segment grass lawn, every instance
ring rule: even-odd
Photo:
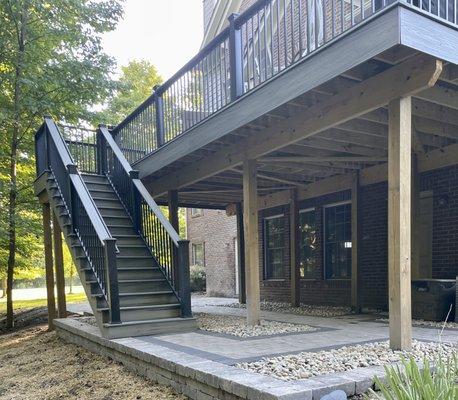
[[[18,300],[13,302],[14,309],[16,310],[32,308],[41,307],[47,307],[47,301],[45,297],[44,299],[22,300]],[[72,303],[76,303],[86,301],[86,297],[85,293],[76,293],[74,294],[67,294],[66,297],[67,304]],[[6,313],[6,299],[0,299],[0,314]]]

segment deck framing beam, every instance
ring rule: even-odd
[[[442,62],[425,55],[418,55],[362,82],[356,84],[345,92],[332,96],[328,100],[318,104],[286,120],[274,123],[262,131],[226,148],[220,150],[184,171],[167,175],[154,181],[151,187],[154,196],[159,195],[173,187],[179,188],[240,164],[243,160],[256,158],[287,145],[306,138],[331,127],[354,118],[383,106],[394,98],[411,95],[435,84],[442,70]]]

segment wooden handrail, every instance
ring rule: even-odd
[[[112,137],[106,125],[99,125],[99,129],[108,146],[109,146],[125,171],[131,178],[133,183],[144,200],[164,227],[174,244],[177,248],[181,239],[179,235],[162,212],[157,204],[141,181],[141,180],[135,177],[135,172]]]

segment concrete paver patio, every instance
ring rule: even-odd
[[[260,398],[303,399],[318,399],[324,394],[335,389],[343,389],[349,394],[359,393],[371,386],[373,374],[383,375],[383,367],[360,368],[344,373],[326,375],[298,381],[288,382],[233,367],[237,362],[255,361],[265,357],[299,353],[305,351],[316,351],[348,345],[387,340],[389,335],[387,323],[375,321],[375,317],[370,315],[350,315],[331,318],[305,316],[266,311],[261,311],[262,318],[270,320],[310,325],[319,329],[312,332],[288,333],[261,337],[241,338],[213,332],[197,331],[111,340],[102,339],[95,328],[64,320],[59,325],[64,337],[73,341],[69,336],[70,330],[74,335],[79,328],[86,340],[90,337],[103,346],[138,359],[148,360],[158,368],[151,377],[155,380],[168,379],[170,385],[193,398],[205,398],[201,393],[218,398],[224,390],[224,396],[232,398],[257,398],[253,393],[264,393]],[[193,298],[193,311],[225,315],[244,316],[247,310],[221,306],[236,302],[232,299],[223,299],[198,296]],[[458,329],[445,329],[440,336],[438,329],[427,327],[413,327],[413,338],[422,341],[440,341],[458,344]],[[162,375],[164,366],[173,364],[173,375]],[[232,383],[223,389],[221,385],[229,375]],[[242,388],[246,386],[256,390],[250,395]],[[199,370],[204,367],[208,369],[203,375],[199,375]],[[134,363],[139,373],[141,369]],[[150,370],[145,367],[145,375]],[[154,358],[149,359],[146,354]]]

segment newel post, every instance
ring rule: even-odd
[[[107,152],[106,141],[100,129],[101,126],[106,126],[104,125],[99,125],[99,129],[97,129],[96,138],[97,165],[98,173],[101,174],[105,174],[107,171]]]
[[[116,238],[108,238],[104,240],[105,263],[107,283],[106,287],[107,293],[109,310],[110,314],[110,323],[115,324],[121,323],[120,313],[119,296],[118,279],[118,275],[116,263]]]
[[[236,20],[239,15],[234,13],[229,16],[229,51],[230,73],[230,89],[231,101],[235,100],[243,94],[243,64],[242,41],[241,30],[236,25]]]
[[[182,317],[192,317],[191,304],[190,274],[189,255],[189,240],[179,240],[178,245],[178,294],[181,301],[182,311]]]
[[[164,113],[163,102],[162,94],[159,92],[160,86],[156,85],[153,89],[154,89],[154,97],[156,116],[156,139],[158,148],[164,145],[165,141]]]

